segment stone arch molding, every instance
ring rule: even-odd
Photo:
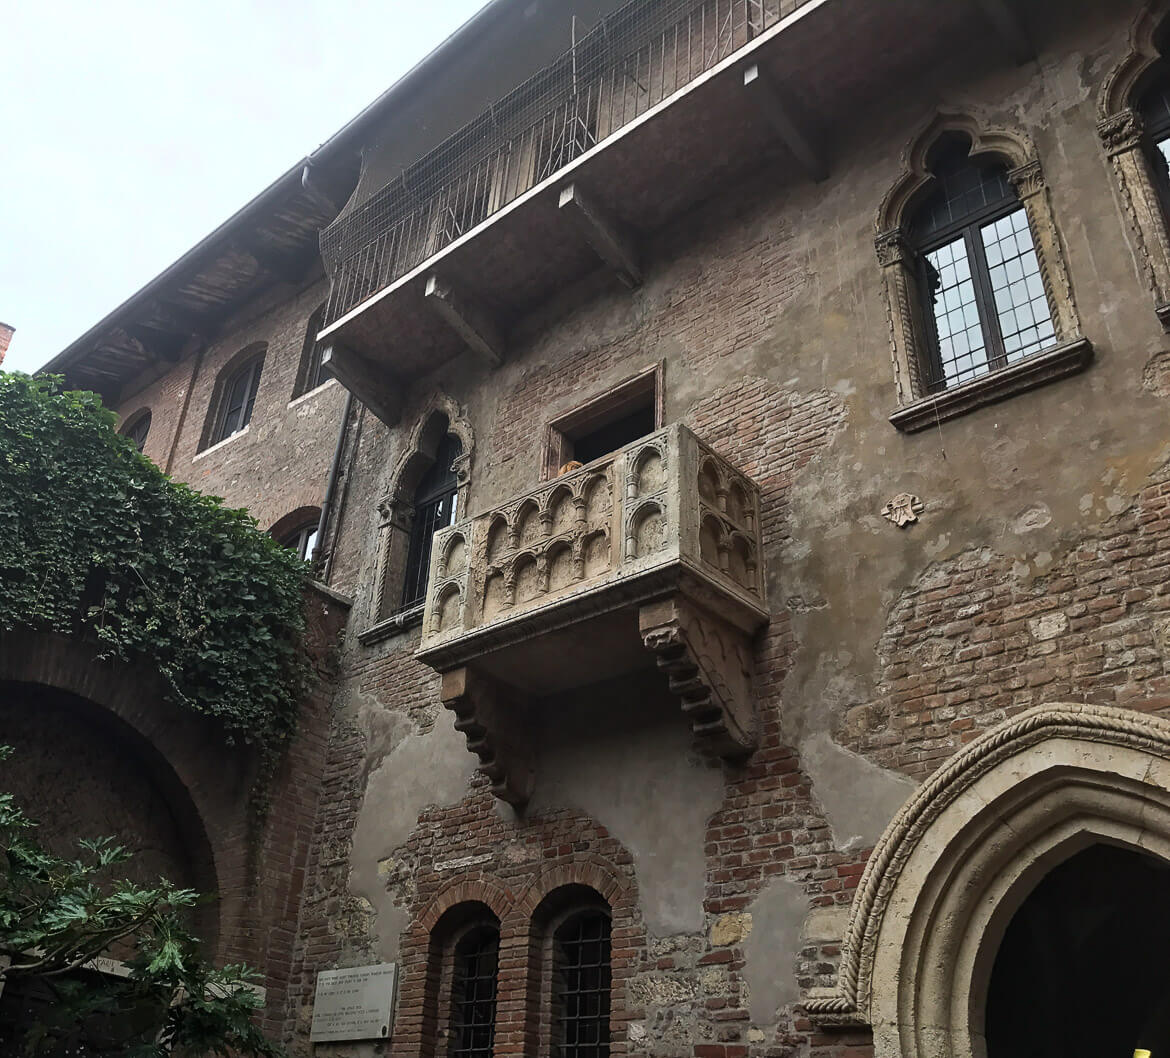
[[[983,734],[954,756],[911,796],[875,846],[852,903],[836,988],[808,992],[803,1006],[818,1025],[871,1025],[877,1058],[984,1058],[983,1017],[992,964],[1007,924],[1026,896],[1053,867],[1089,845],[1104,842],[1170,859],[1170,721],[1130,711],[1078,703],[1035,707]]]
[[[1154,39],[1170,18],[1170,0],[1155,0],[1143,7],[1132,27],[1126,54],[1104,79],[1098,98],[1098,134],[1112,167],[1140,267],[1154,299],[1155,311],[1164,328],[1170,329],[1170,235],[1144,140],[1144,127],[1137,107],[1153,69],[1162,57]]]
[[[444,392],[436,390],[426,400],[419,412],[405,446],[391,473],[387,490],[379,504],[379,543],[375,595],[376,605],[375,620],[386,617],[392,608],[395,573],[405,560],[405,547],[409,536],[415,489],[425,473],[434,462],[436,450],[444,435],[434,428],[437,417],[444,416],[448,423],[446,431],[459,439],[462,451],[453,466],[458,484],[457,510],[466,513],[475,445],[474,433],[463,407]]]
[[[1070,342],[1080,337],[1080,325],[1069,275],[1037,149],[1031,138],[1021,129],[993,124],[973,112],[937,111],[925,122],[903,151],[901,174],[882,199],[875,218],[875,251],[881,268],[898,405],[903,406],[927,396],[922,372],[926,333],[914,269],[915,254],[908,237],[908,221],[913,210],[928,192],[933,180],[927,157],[941,136],[957,132],[971,140],[970,157],[1002,162],[1027,216],[1058,343]]]

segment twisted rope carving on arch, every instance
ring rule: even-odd
[[[893,891],[903,867],[929,827],[948,805],[1000,762],[1044,740],[1065,737],[1129,747],[1170,759],[1170,722],[1156,717],[1110,707],[1071,703],[1036,706],[985,733],[956,754],[917,789],[888,826],[869,858],[852,905],[834,995],[810,997],[802,1005],[812,1020],[823,1025],[863,1024],[868,1022],[869,986],[878,934]]]

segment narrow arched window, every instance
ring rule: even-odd
[[[143,451],[151,423],[151,412],[146,410],[133,418],[123,429],[122,434],[134,443],[139,452]]]
[[[426,595],[432,539],[437,531],[455,522],[458,503],[458,482],[454,464],[463,451],[459,439],[452,434],[446,432],[439,446],[434,463],[422,477],[415,491],[409,543],[401,605],[405,608],[419,604]]]
[[[499,936],[498,928],[489,922],[469,929],[456,943],[453,958],[451,1003],[450,1058],[492,1058],[495,1029]]]
[[[248,425],[252,416],[264,362],[263,354],[248,360],[225,381],[216,425],[211,438],[212,445],[238,433]]]
[[[611,972],[610,918],[604,909],[593,907],[568,914],[553,933],[552,986],[552,1052],[555,1058],[608,1058],[610,1051],[610,1006]]]
[[[967,382],[1052,345],[1057,337],[1025,208],[1009,180],[1005,165],[969,158],[970,141],[960,134],[940,139],[929,167],[934,179],[932,189],[914,213],[909,224],[909,240],[916,255],[927,332],[927,362],[923,365],[927,391],[937,391]]]

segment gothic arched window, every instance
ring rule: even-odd
[[[418,604],[425,598],[430,564],[431,543],[435,532],[454,523],[457,515],[459,482],[454,467],[455,461],[462,453],[462,447],[458,438],[447,432],[441,441],[433,464],[420,480],[415,491],[401,606],[405,608]]]
[[[1025,209],[1002,164],[971,159],[969,141],[955,135],[940,141],[930,165],[935,187],[912,215],[907,236],[915,253],[928,340],[923,371],[926,391],[932,392],[969,381],[1053,344],[1057,335]]]

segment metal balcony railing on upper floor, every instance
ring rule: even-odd
[[[633,0],[579,38],[568,51],[512,91],[353,210],[344,214],[321,233],[321,249],[333,279],[325,319],[326,327],[525,193],[710,69],[812,0]]]

